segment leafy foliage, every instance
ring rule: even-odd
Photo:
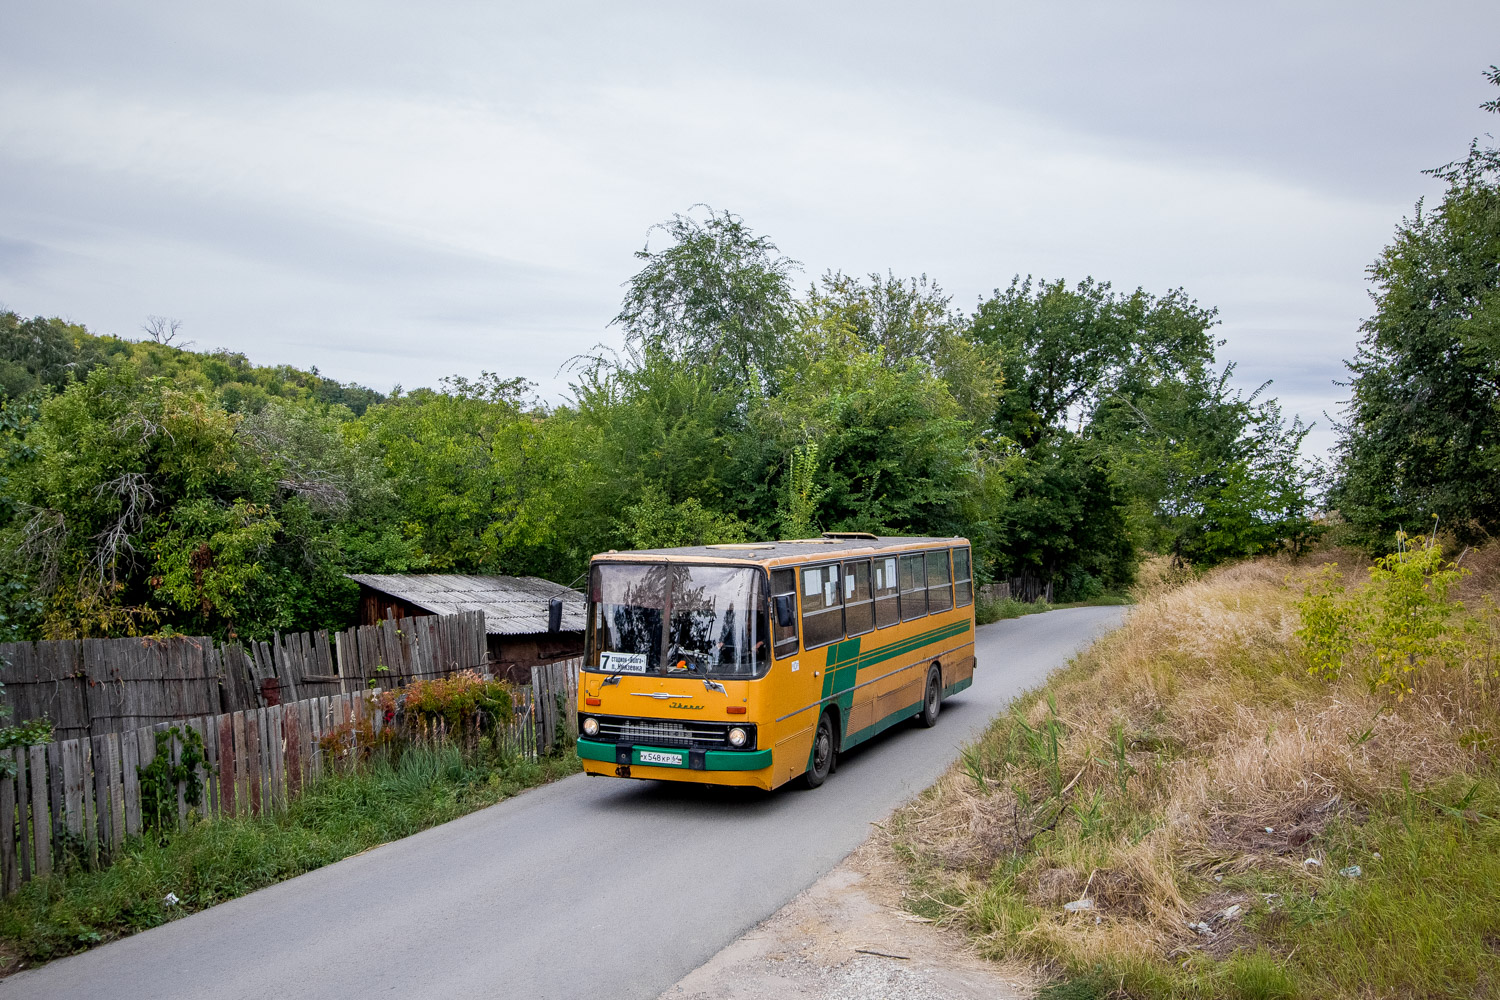
[[[654,486],[647,486],[638,502],[626,508],[620,527],[631,548],[644,549],[705,545],[741,541],[746,537],[745,525],[730,515],[725,515],[706,509],[695,496],[674,504],[668,501],[664,493]]]
[[[473,671],[465,670],[442,677],[418,680],[398,690],[382,692],[376,700],[376,708],[383,713],[387,726],[381,735],[389,738],[395,736],[418,740],[438,736],[439,729],[451,739],[468,747],[476,747],[481,736],[494,734],[496,727],[508,723],[514,712],[514,692],[507,682],[483,678]]]
[[[790,282],[798,265],[736,215],[710,209],[676,216],[654,229],[616,317],[626,347],[574,359],[570,400],[544,406],[527,381],[491,372],[387,396],[285,367],[254,367],[241,354],[193,352],[173,343],[168,321],[149,342],[102,337],[59,321],[0,315],[0,635],[57,637],[143,634],[163,630],[258,638],[274,631],[345,625],[357,593],[345,573],[431,571],[533,574],[572,583],[595,551],[749,540],[833,530],[970,536],[978,580],[1021,574],[1053,583],[1057,600],[1087,599],[1127,586],[1142,548],[1205,564],[1277,547],[1306,535],[1310,485],[1296,455],[1304,427],[1284,424],[1274,404],[1228,391],[1229,367],[1214,369],[1213,314],[1181,292],[1116,294],[1107,283],[1016,280],[967,316],[929,278],[827,273],[798,298]]]
[[[1334,681],[1350,663],[1364,668],[1372,692],[1394,692],[1399,700],[1411,692],[1415,673],[1424,668],[1461,661],[1465,653],[1464,628],[1454,628],[1467,617],[1464,608],[1450,597],[1466,571],[1444,560],[1441,546],[1432,538],[1398,536],[1396,551],[1375,560],[1367,584],[1351,592],[1344,586],[1335,566],[1326,566],[1310,578],[1296,606],[1302,623],[1297,633],[1312,674]]]
[[[738,216],[703,206],[708,214],[704,222],[682,213],[652,229],[663,231],[672,245],[654,252],[648,245],[636,253],[643,267],[627,285],[627,293],[615,321],[626,332],[627,343],[642,349],[655,348],[745,383],[772,375],[778,340],[788,332],[793,303],[790,276],[799,263],[781,256],[771,240],[754,234]]]
[[[1354,359],[1348,362],[1351,395],[1340,429],[1337,477],[1330,499],[1361,540],[1376,546],[1398,529],[1437,519],[1464,542],[1492,534],[1500,524],[1500,148],[1480,148],[1476,140],[1465,159],[1430,171],[1449,185],[1435,211],[1418,202],[1414,215],[1401,223],[1394,240],[1369,269],[1377,311],[1362,326],[1364,334]],[[1485,77],[1500,86],[1500,72],[1493,66]]]
[[[819,530],[815,522],[818,507],[828,489],[817,486],[815,480],[818,463],[818,446],[815,441],[805,445],[794,448],[790,459],[782,521],[784,537],[795,539],[814,537]]]
[[[1003,391],[993,412],[990,437],[1012,481],[1007,502],[994,504],[995,570],[1001,575],[1027,575],[1057,582],[1063,601],[1128,584],[1138,548],[1171,554],[1204,566],[1297,543],[1310,532],[1311,480],[1296,456],[1307,427],[1285,424],[1274,401],[1257,402],[1227,388],[1233,365],[1214,371],[1216,310],[1203,308],[1179,289],[1157,297],[1140,289],[1121,295],[1104,282],[1087,279],[1075,285],[1019,279],[978,306],[969,336],[1001,357]]]
[[[187,808],[195,810],[202,804],[203,782],[198,768],[208,768],[201,734],[194,728],[174,726],[155,735],[155,755],[147,765],[137,767],[140,783],[141,816],[144,834],[162,840],[177,829],[177,798],[180,789]]]

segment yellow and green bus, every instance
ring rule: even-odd
[[[943,698],[971,685],[975,661],[972,556],[964,538],[884,537],[862,533],[828,533],[816,539],[618,552],[596,555],[590,563],[585,661],[579,685],[579,755],[588,774],[774,788],[798,777],[814,788],[828,777],[839,753],[909,718],[929,727],[936,723]]]

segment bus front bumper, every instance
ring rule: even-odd
[[[619,765],[676,768],[686,770],[715,771],[754,771],[769,767],[772,762],[772,751],[768,749],[756,751],[732,751],[674,748],[608,743],[580,737],[577,742],[578,754],[581,759]]]

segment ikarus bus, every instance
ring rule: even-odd
[[[827,778],[839,753],[910,718],[929,728],[936,723],[943,699],[971,685],[975,663],[972,558],[966,538],[884,537],[860,533],[829,533],[814,539],[596,554],[590,564],[585,661],[579,687],[579,755],[588,774],[774,788],[798,777],[815,788]]]

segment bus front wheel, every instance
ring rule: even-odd
[[[931,728],[936,725],[941,705],[941,675],[938,665],[933,665],[929,671],[922,709],[918,717],[919,722],[923,727]]]
[[[823,784],[833,769],[836,753],[836,743],[835,730],[831,713],[825,712],[820,719],[815,733],[811,764],[802,779],[808,789],[816,788]]]

